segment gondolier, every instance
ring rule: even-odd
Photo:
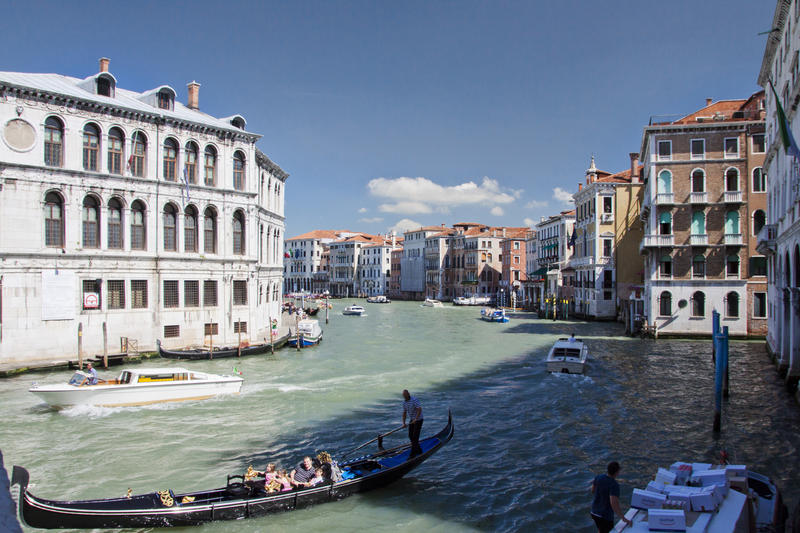
[[[411,396],[408,390],[403,390],[402,394],[404,398],[403,406],[402,423],[405,428],[408,417],[409,439],[411,443],[411,448],[410,457],[423,453],[419,444],[419,438],[423,421],[423,417],[421,405],[418,399]]]

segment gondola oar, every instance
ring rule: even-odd
[[[343,458],[375,441],[379,441],[379,448],[382,449],[382,439],[387,436],[407,427],[408,426],[401,426],[390,431],[380,435],[368,441],[344,454],[340,457]]]

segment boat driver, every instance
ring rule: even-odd
[[[90,385],[96,385],[98,382],[98,377],[97,372],[93,367],[92,363],[88,362],[90,363],[87,363],[87,373],[89,374],[89,378],[87,384]]]

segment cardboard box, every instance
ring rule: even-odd
[[[669,485],[674,484],[678,476],[674,473],[662,468],[659,468],[656,476],[655,481],[664,483],[665,485]]]
[[[631,501],[631,507],[639,509],[660,509],[666,500],[666,495],[663,494],[640,489],[634,489]]]
[[[671,472],[675,473],[677,477],[676,484],[685,485],[689,479],[691,475],[692,471],[692,465],[688,463],[680,462],[676,462],[671,465],[669,469]]]
[[[727,484],[727,477],[726,470],[722,469],[712,469],[714,470],[709,470],[694,472],[689,481],[694,485],[706,487],[716,484]]]
[[[710,470],[713,465],[709,463],[692,463],[692,467],[694,473],[695,472],[706,470]]]
[[[747,494],[748,486],[747,477],[733,477],[729,478],[729,482],[730,488],[738,491],[744,494]]]
[[[668,531],[672,532],[677,531],[686,531],[686,521],[685,512],[681,510],[657,509],[653,509],[648,512],[648,527],[649,531]]]
[[[656,481],[650,481],[646,488],[647,491],[659,493],[664,493],[666,485],[662,482]]]
[[[727,474],[729,478],[736,477],[747,477],[747,469],[746,465],[726,465],[725,468]]]
[[[690,497],[691,507],[693,511],[706,512],[715,511],[717,507],[713,492],[713,490],[709,490],[709,491],[693,493]]]

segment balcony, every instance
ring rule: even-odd
[[[606,223],[613,222],[614,218],[613,213],[602,213],[601,216],[601,221],[602,223]]]
[[[658,193],[656,196],[656,205],[674,205],[674,193]]]
[[[690,237],[690,245],[695,246],[708,246],[708,234],[691,234]]]
[[[776,252],[777,224],[766,224],[759,232],[757,238],[757,244],[756,248],[759,254],[770,255]]]
[[[739,233],[733,234],[726,233],[724,236],[724,244],[731,246],[742,246],[742,234]]]
[[[742,203],[742,191],[724,191],[723,196],[723,203]]]
[[[657,234],[655,235],[645,235],[643,241],[643,246],[648,247],[670,247],[674,246],[674,235],[670,234],[666,235]]]
[[[689,204],[708,204],[708,192],[691,192],[689,198]]]

